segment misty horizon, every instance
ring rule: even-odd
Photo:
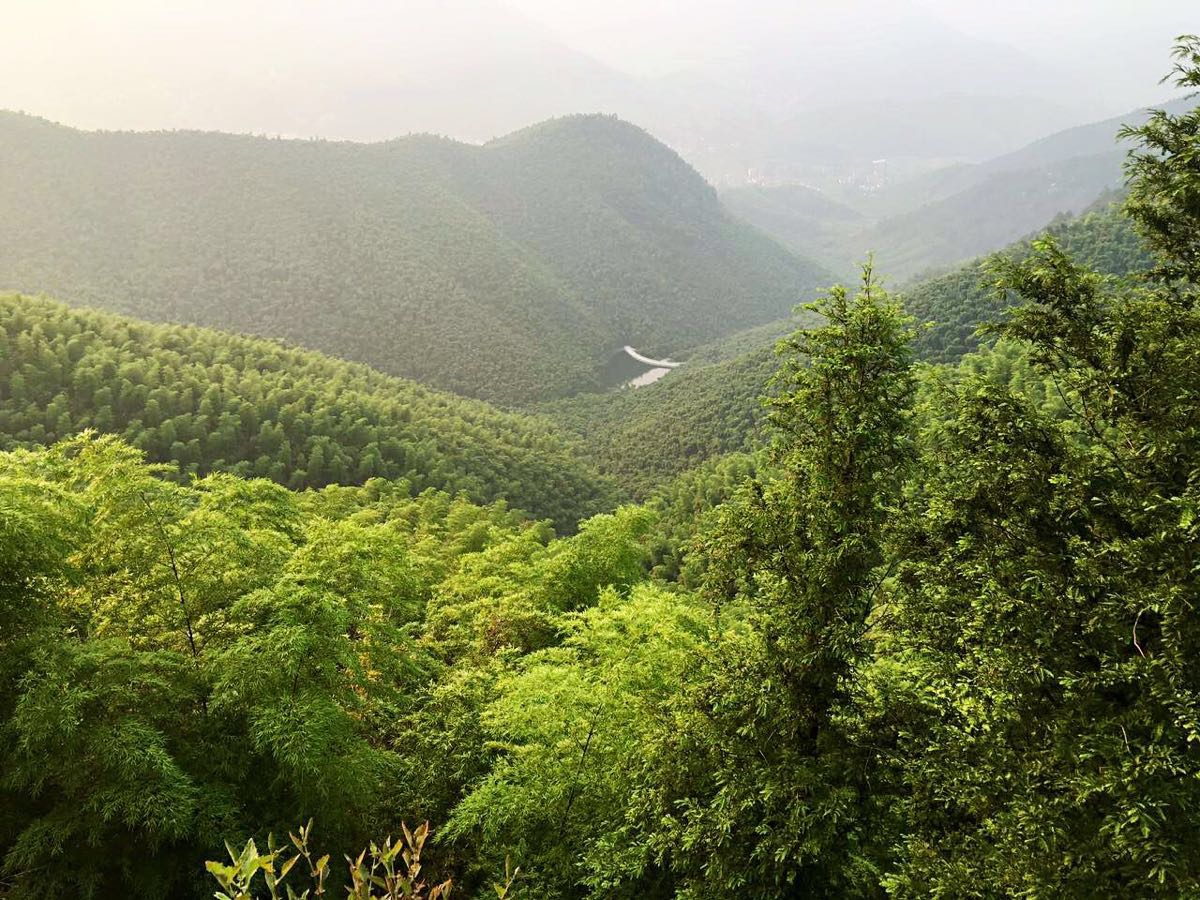
[[[202,130],[375,142],[414,133],[434,133],[477,144],[556,115],[597,112],[625,117],[691,157],[703,158],[706,149],[825,109],[904,102],[917,117],[935,118],[941,98],[972,96],[1026,105],[1031,130],[1015,135],[1014,147],[1030,136],[1161,102],[1173,93],[1158,84],[1166,47],[1189,23],[1183,2],[1060,4],[1048,12],[1031,3],[1006,4],[1003,13],[981,3],[857,1],[830,12],[808,4],[768,2],[748,11],[731,2],[592,5],[531,0],[378,3],[267,2],[247,11],[232,2],[155,4],[132,0],[87,6],[54,0],[9,9],[9,73],[0,91],[0,106],[80,128],[110,130]],[[1122,46],[1120,66],[1105,48]],[[980,158],[970,151],[951,157]]]

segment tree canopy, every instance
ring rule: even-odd
[[[616,504],[618,491],[578,460],[571,443],[542,421],[513,414],[318,354],[264,341],[190,327],[154,325],[104,313],[72,310],[44,299],[0,295],[0,448],[38,445],[69,437],[87,428],[120,435],[158,462],[168,463],[182,477],[217,471],[268,478],[295,489],[362,482],[374,477],[403,480],[414,494],[432,486],[486,503],[500,498],[534,515],[552,518],[562,529],[571,530],[580,519]]]

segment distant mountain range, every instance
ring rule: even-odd
[[[840,28],[821,27],[805,4],[778,4],[760,24],[752,6],[735,19],[727,51],[659,77],[632,76],[581,52],[506,4],[484,0],[409,0],[397,5],[357,0],[342,5],[306,3],[301,17],[290,2],[264,0],[247,9],[231,0],[212,0],[193,9],[181,31],[170,3],[141,10],[137,27],[113,31],[104,3],[72,8],[72,28],[104,36],[43,65],[60,32],[57,20],[47,14],[42,34],[26,34],[10,48],[9,65],[30,75],[0,84],[0,107],[29,110],[72,125],[139,129],[178,128],[376,141],[421,131],[479,143],[547,118],[578,113],[612,113],[645,128],[674,148],[715,184],[743,184],[751,171],[841,175],[876,157],[904,157],[913,165],[960,159],[974,162],[1004,153],[1048,132],[1110,112],[1082,73],[1022,50],[964,34],[911,4],[839,3]]]
[[[46,294],[155,320],[195,323],[289,340],[471,396],[518,404],[594,388],[605,361],[623,344],[665,355],[781,316],[828,276],[728,214],[712,188],[675,153],[636,127],[610,117],[584,116],[551,121],[479,147],[424,135],[376,144],[293,141],[192,132],[98,133],[77,131],[23,115],[0,114],[0,171],[22,173],[20,178],[0,178],[0,288]]]
[[[835,184],[828,193],[793,184],[749,186],[724,190],[721,196],[730,209],[797,252],[814,258],[840,274],[851,274],[857,264],[873,251],[878,270],[896,279],[908,279],[996,249],[1030,233],[1058,215],[1082,213],[1104,193],[1122,185],[1126,150],[1116,139],[1121,125],[1144,122],[1148,111],[1140,109],[1118,117],[1063,130],[981,163],[950,165],[919,176],[867,186]],[[1177,113],[1191,107],[1185,99],[1163,104],[1167,110]]]

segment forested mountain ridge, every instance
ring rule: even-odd
[[[978,346],[976,331],[981,324],[999,321],[1016,298],[998,291],[988,271],[988,260],[980,259],[964,265],[951,272],[915,284],[905,291],[906,309],[923,322],[932,324],[919,335],[916,345],[922,356],[931,361],[954,362]],[[1103,197],[1088,211],[1078,218],[1063,218],[1049,224],[1042,234],[1051,235],[1072,257],[1103,275],[1120,277],[1147,267],[1152,259],[1113,194]],[[1024,239],[998,254],[1007,259],[1022,259],[1030,253],[1032,242]]]
[[[579,116],[548,122],[480,147],[421,135],[372,145],[281,140],[207,133],[87,133],[12,113],[0,115],[0,168],[23,176],[0,180],[0,285],[161,321],[188,322],[285,339],[468,395],[512,403],[559,396],[595,386],[597,369],[625,342],[659,353],[676,351],[781,316],[821,279],[818,269],[726,214],[712,189],[675,154],[639,129],[611,117]]]
[[[415,494],[432,487],[488,503],[500,499],[529,514],[552,519],[561,530],[572,530],[580,519],[616,505],[619,492],[576,457],[573,446],[541,420],[495,410],[482,402],[464,399],[314,352],[190,326],[154,325],[107,313],[73,309],[45,299],[0,295],[0,449],[36,446],[67,438],[86,428],[121,435],[137,448],[186,477],[217,471],[269,478],[294,489],[364,482],[372,478],[397,479]]]

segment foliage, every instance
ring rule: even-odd
[[[492,544],[530,530],[503,507],[469,513],[462,502],[431,492],[415,499],[374,482],[363,488],[330,488],[317,495],[297,495],[269,482],[216,474],[179,486],[117,439],[83,436],[41,451],[0,454],[0,494],[6,538],[0,610],[2,785],[0,842],[12,897],[107,896],[121,889],[142,897],[194,895],[199,857],[220,846],[221,836],[261,833],[302,816],[317,816],[335,846],[354,847],[370,829],[397,824],[390,799],[399,793],[402,763],[387,746],[394,729],[438,664],[415,632],[435,585]]]
[[[895,549],[900,565],[893,602],[896,658],[910,670],[902,704],[908,711],[900,755],[908,801],[900,864],[886,883],[899,896],[1188,896],[1200,889],[1194,815],[1200,806],[1195,749],[1200,688],[1194,676],[1200,629],[1195,610],[1196,441],[1200,424],[1198,291],[1190,263],[1191,238],[1166,227],[1151,241],[1161,258],[1139,287],[1117,288],[1071,260],[1052,239],[1035,242],[1029,258],[996,263],[999,282],[1025,301],[999,330],[1026,347],[1037,372],[1054,383],[1068,413],[1059,421],[1005,387],[970,377],[943,397],[955,414],[925,436],[922,465]],[[1140,228],[1154,233],[1153,210],[1193,195],[1197,178],[1193,162],[1194,120],[1155,116],[1145,128],[1166,148],[1146,179],[1135,161],[1131,205]],[[1180,56],[1195,61],[1195,40],[1186,40]]]
[[[652,575],[659,580],[675,582],[689,589],[696,589],[701,583],[706,560],[702,554],[691,552],[697,539],[717,517],[719,507],[734,498],[741,486],[761,469],[764,463],[762,452],[752,454],[736,453],[711,459],[678,476],[654,494],[647,505],[656,511],[658,517],[653,533],[654,540],[651,546]]]
[[[183,132],[145,134],[81,132],[13,113],[0,115],[0,170],[22,174],[0,183],[0,289],[39,293],[157,321],[186,322],[287,340],[469,396],[511,404],[558,397],[597,387],[597,375],[615,348],[629,342],[648,352],[668,354],[780,316],[822,277],[817,268],[727,215],[710,187],[674,153],[639,129],[608,116],[579,116],[551,121],[480,147],[422,135],[370,145]]]
[[[268,852],[262,855],[251,838],[239,853],[226,844],[231,864],[209,861],[205,867],[223,889],[215,895],[218,900],[253,900],[256,876],[261,872],[271,900],[282,900],[281,886],[285,890],[287,900],[304,900],[325,895],[330,871],[328,854],[315,859],[309,844],[313,825],[311,821],[289,837],[297,852],[290,859],[282,860],[283,848],[275,846],[274,835],[268,836]],[[449,900],[453,883],[448,879],[436,885],[428,885],[421,876],[423,866],[421,858],[430,830],[427,822],[410,831],[407,825],[401,824],[402,840],[393,841],[390,836],[378,845],[373,842],[355,858],[346,857],[350,876],[346,894],[350,900]],[[301,860],[305,863],[311,886],[298,893],[285,881]],[[506,886],[496,888],[501,899],[513,880],[515,874],[508,877]]]
[[[422,814],[447,819],[466,792],[488,774],[499,750],[489,737],[485,711],[523,656],[558,646],[577,614],[615,593],[624,597],[644,575],[652,515],[642,508],[625,508],[589,521],[576,536],[549,544],[531,539],[528,532],[515,533],[462,560],[456,572],[442,582],[431,601],[421,635],[422,644],[439,665],[435,676],[418,692],[413,710],[405,716],[393,744],[405,767],[404,805]],[[481,874],[470,853],[464,865]],[[516,857],[528,872],[528,861]]]
[[[72,310],[44,299],[0,296],[0,448],[43,445],[89,428],[120,435],[158,461],[173,463],[182,478],[214,471],[269,478],[295,489],[362,482],[375,477],[404,480],[415,493],[430,487],[463,494],[480,503],[501,499],[570,530],[581,519],[615,504],[615,490],[574,458],[573,447],[541,422],[428,389],[311,352],[291,349],[274,343],[194,328],[152,325],[107,314]]]
[[[1194,107],[1175,115],[1166,110],[1155,110],[1147,122],[1138,127],[1125,127],[1121,135],[1138,140],[1138,150],[1130,155],[1126,169],[1133,185],[1125,208],[1139,233],[1160,257],[1159,276],[1186,278],[1195,281],[1200,273],[1200,110]],[[1176,61],[1171,77],[1179,87],[1200,90],[1200,36],[1186,35],[1180,38],[1173,54]]]
[[[530,897],[572,897],[594,892],[611,897],[628,869],[639,875],[644,862],[638,854],[627,860],[624,811],[649,738],[671,723],[670,700],[678,690],[685,668],[707,630],[708,611],[688,597],[641,585],[626,598],[609,588],[595,606],[561,620],[565,638],[556,646],[530,654],[496,684],[495,698],[482,712],[482,728],[498,754],[487,775],[472,787],[447,825],[448,837],[469,843],[486,868],[494,867],[504,851],[522,860],[530,876],[523,890]],[[638,877],[635,886],[621,886],[625,896],[647,896],[655,880]]]
[[[858,752],[847,738],[844,720],[856,671],[867,657],[866,634],[884,563],[880,532],[897,498],[909,451],[907,410],[914,384],[909,368],[910,327],[895,301],[879,288],[868,265],[856,297],[837,286],[814,309],[827,323],[786,341],[780,393],[769,405],[776,436],[772,468],[747,486],[701,545],[707,559],[706,592],[735,619],[709,647],[678,732],[662,737],[659,779],[647,792],[647,843],[679,878],[684,896],[770,895],[798,891],[823,896],[852,891],[873,873],[870,807]]]

